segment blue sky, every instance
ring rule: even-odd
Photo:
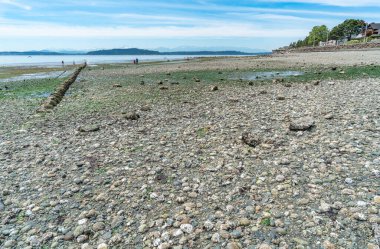
[[[288,44],[292,41],[305,37],[313,26],[324,24],[331,28],[348,18],[359,18],[371,22],[380,22],[380,16],[379,12],[380,4],[379,0],[271,0],[244,0],[238,1],[216,0],[186,0],[182,1],[174,0],[126,0],[122,1],[108,0],[48,0],[0,0],[0,51],[18,50],[63,49],[86,50],[105,48],[135,47],[152,49],[161,48],[201,48],[220,49],[241,48],[270,50]]]

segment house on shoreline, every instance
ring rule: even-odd
[[[370,23],[364,31],[363,34],[363,36],[368,37],[374,35],[380,35],[380,23]]]

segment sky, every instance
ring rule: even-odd
[[[126,0],[122,1],[106,0],[0,0],[0,51],[55,50],[86,50],[135,47],[149,49],[159,49],[163,51],[167,49],[211,49],[215,50],[232,49],[248,51],[257,50],[271,50],[288,44],[293,41],[304,38],[313,26],[324,24],[331,28],[348,18],[356,18],[363,19],[368,22],[380,22],[380,16],[379,12],[380,0],[268,0],[181,0]]]

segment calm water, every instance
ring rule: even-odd
[[[201,57],[209,57],[203,55],[201,56],[167,55],[169,56],[161,55],[143,55],[139,56],[121,55],[61,55],[57,56],[53,55],[47,56],[42,55],[38,56],[30,56],[20,55],[4,56],[0,55],[0,66],[39,66],[50,67],[62,66],[61,62],[64,61],[66,65],[71,65],[75,62],[76,64],[80,64],[86,61],[90,65],[106,63],[132,63],[134,59],[138,58],[140,62],[159,61],[176,60],[180,60],[188,58]],[[214,57],[216,56],[209,56]]]

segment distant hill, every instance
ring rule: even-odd
[[[238,51],[183,51],[165,52],[161,52],[150,50],[139,49],[135,48],[130,48],[132,49],[116,49],[106,50],[92,51],[87,53],[87,55],[190,55],[243,55],[253,55],[257,53],[246,53]]]
[[[91,51],[86,54],[88,55],[160,55],[160,52],[151,50],[140,49],[134,48],[130,48],[128,49],[115,49],[105,50]]]

